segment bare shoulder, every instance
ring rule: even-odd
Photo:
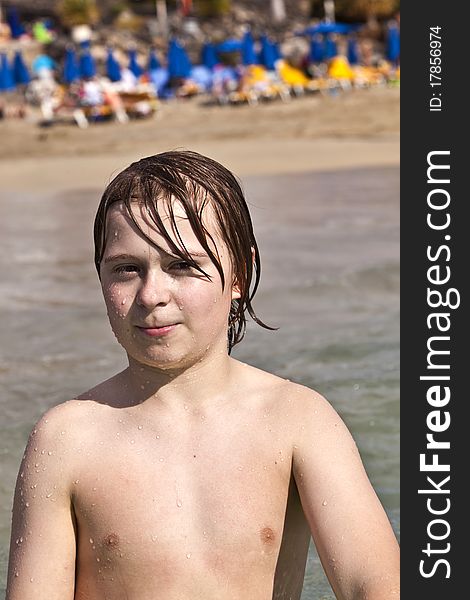
[[[47,410],[37,422],[34,426],[29,437],[28,446],[34,442],[35,447],[41,446],[43,450],[47,446],[51,455],[55,452],[65,453],[72,447],[76,447],[78,443],[82,440],[87,428],[83,427],[85,421],[89,421],[96,407],[96,403],[83,401],[73,399],[55,406]]]
[[[246,386],[256,394],[261,396],[270,408],[290,416],[289,421],[303,430],[316,431],[324,433],[329,431],[337,434],[337,432],[347,430],[341,418],[330,402],[321,394],[313,389],[246,364],[240,363],[245,372],[245,376],[250,385]]]

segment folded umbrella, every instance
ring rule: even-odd
[[[244,35],[242,41],[242,61],[244,65],[248,65],[257,64],[257,59],[254,47],[254,43],[252,35],[250,31],[246,31]]]
[[[96,65],[94,59],[91,54],[89,48],[86,48],[80,56],[79,61],[79,70],[81,78],[93,78],[96,74]]]
[[[160,62],[159,61],[154,50],[150,50],[148,59],[147,70],[150,71],[155,70],[161,68]]]
[[[325,41],[324,58],[327,60],[337,56],[338,52],[336,43],[333,38],[332,38],[328,35],[327,34]]]
[[[27,85],[31,81],[31,77],[28,69],[24,61],[22,56],[21,51],[17,50],[15,53],[13,63],[13,72],[14,80],[17,85]]]
[[[170,78],[187,78],[190,73],[192,65],[186,52],[176,39],[172,39],[169,44],[168,55],[168,70]]]
[[[79,71],[79,67],[75,51],[72,47],[66,48],[66,52],[63,71],[63,79],[66,84],[70,84],[79,79],[80,74]]]
[[[106,74],[108,78],[109,78],[111,82],[116,82],[121,80],[121,71],[120,66],[113,53],[112,49],[108,48],[107,52],[106,65]]]
[[[8,60],[6,53],[1,53],[0,58],[0,91],[10,91],[16,88],[15,84],[13,72],[12,68]]]
[[[391,25],[387,31],[387,46],[386,51],[387,59],[393,63],[397,63],[400,56],[400,32],[399,28],[395,25]]]
[[[348,60],[351,65],[357,65],[359,62],[359,56],[357,40],[354,38],[349,38],[348,40],[347,53]]]
[[[207,42],[202,46],[201,60],[202,64],[209,69],[213,69],[218,62],[217,53],[214,44]]]
[[[131,48],[128,53],[129,57],[129,62],[128,67],[131,72],[138,78],[142,75],[143,71],[142,67],[138,64],[137,59],[137,51],[135,48]]]

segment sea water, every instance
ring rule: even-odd
[[[280,329],[273,333],[250,323],[244,342],[234,350],[234,357],[320,391],[331,401],[354,435],[370,478],[399,537],[399,298],[399,175],[397,167],[250,178],[243,179],[258,240],[262,264],[261,286],[253,304],[261,320]],[[26,440],[33,424],[44,411],[103,380],[125,366],[125,359],[109,328],[93,263],[92,223],[101,190],[84,189],[58,194],[3,194],[0,198],[2,236],[0,309],[2,316],[0,368],[0,381],[3,392],[0,398],[0,593],[5,587],[12,499],[16,476]],[[302,600],[322,600],[334,598],[312,544],[309,554]]]

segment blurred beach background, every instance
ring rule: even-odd
[[[233,350],[236,358],[318,390],[330,400],[354,435],[370,478],[399,538],[399,86],[386,83],[372,86],[345,86],[322,93],[304,94],[289,101],[243,103],[236,106],[204,103],[198,96],[161,101],[152,116],[122,124],[114,120],[93,123],[84,130],[69,122],[42,128],[30,119],[11,118],[0,121],[0,219],[2,230],[1,277],[0,424],[0,596],[5,590],[12,502],[16,476],[28,434],[43,411],[82,392],[125,367],[125,357],[110,331],[93,262],[92,223],[101,192],[114,174],[138,158],[177,147],[196,150],[221,162],[241,178],[252,214],[262,261],[261,284],[254,303],[258,316],[280,329],[273,333],[250,323],[245,340]],[[312,545],[309,554],[302,600],[335,599]]]

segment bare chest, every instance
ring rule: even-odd
[[[172,578],[176,572],[207,571],[227,577],[237,569],[241,572],[248,568],[273,568],[280,546],[290,479],[291,451],[287,438],[271,422],[255,433],[251,427],[235,426],[220,432],[210,428],[199,428],[187,434],[172,433],[169,428],[135,424],[130,427],[116,427],[105,440],[94,440],[75,479],[74,505],[79,539],[78,550],[80,562],[102,576],[151,568],[161,579]]]

